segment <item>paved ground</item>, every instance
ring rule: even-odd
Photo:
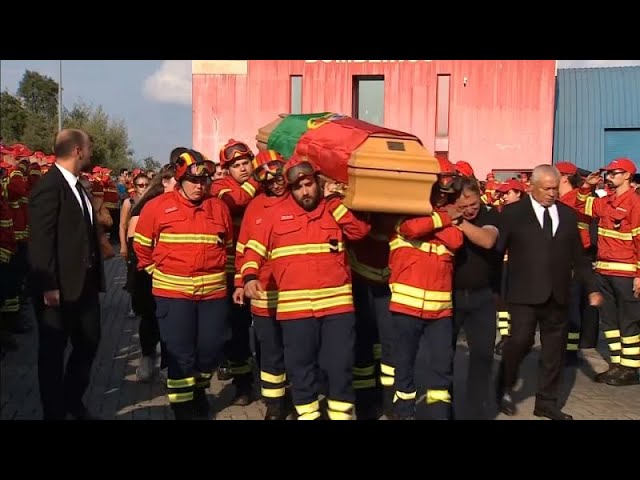
[[[148,385],[136,382],[135,372],[140,356],[137,330],[138,320],[127,316],[129,309],[128,295],[122,289],[125,276],[125,264],[119,257],[105,262],[109,288],[102,298],[103,338],[96,360],[91,385],[85,399],[91,411],[105,419],[130,420],[159,420],[172,418],[166,397],[163,383],[158,379]],[[598,351],[586,351],[579,368],[567,368],[565,372],[568,397],[565,410],[577,419],[601,419],[640,420],[640,386],[612,387],[594,383],[590,378],[596,373],[607,367]],[[0,382],[0,415],[1,419],[41,419],[36,368],[36,338],[35,329],[31,334],[19,336],[20,350],[9,354],[2,360]],[[209,393],[218,420],[259,420],[264,417],[265,407],[259,400],[248,407],[229,406],[233,388],[215,379]],[[513,419],[536,419],[532,416],[538,356],[537,347],[523,364],[522,375],[524,381],[515,399],[518,403],[519,413]],[[465,344],[461,344],[456,357],[456,398],[463,398],[467,359]],[[458,405],[462,420],[465,416],[464,405]],[[496,419],[505,419],[509,417],[496,413]]]

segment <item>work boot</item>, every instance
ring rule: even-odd
[[[268,403],[266,401],[267,409],[264,420],[277,421],[287,420],[288,413],[286,409],[285,401],[284,397],[280,399],[269,399]]]
[[[154,357],[148,356],[143,356],[140,360],[139,366],[136,371],[137,380],[145,383],[150,381],[153,375],[154,369],[154,365],[155,361]]]
[[[638,369],[624,366],[620,366],[616,372],[611,374],[606,378],[605,383],[612,386],[622,386],[637,385],[640,383],[640,379],[638,375]]]
[[[594,381],[597,383],[607,383],[607,380],[612,376],[616,375],[619,369],[621,368],[619,364],[611,364],[608,370],[604,372],[602,372],[598,374],[594,377]]]
[[[217,373],[217,377],[219,381],[227,381],[232,379],[233,377],[231,371],[231,366],[229,362],[224,362],[218,369]]]
[[[210,420],[210,405],[207,396],[205,388],[196,388],[194,392],[194,407],[195,417],[199,419]]]
[[[380,391],[376,388],[370,388],[368,389],[356,390],[355,412],[357,420],[376,420],[380,417],[381,413],[379,409],[378,392]]]
[[[231,405],[240,406],[247,406],[251,404],[253,400],[253,383],[251,377],[247,375],[248,376],[244,376],[234,377],[233,384],[236,388],[235,395]]]
[[[177,403],[172,403],[171,407],[173,411],[175,420],[195,420],[194,401],[190,401]]]

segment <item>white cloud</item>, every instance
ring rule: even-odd
[[[148,98],[159,102],[186,105],[192,105],[192,81],[191,60],[165,60],[155,72],[145,80],[143,88],[144,95]]]
[[[640,60],[558,60],[558,68],[588,68],[605,67],[628,66],[640,66]]]

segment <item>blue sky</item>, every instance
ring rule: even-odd
[[[123,119],[127,125],[135,158],[140,159],[150,155],[163,164],[167,161],[170,150],[176,146],[190,146],[192,125],[191,112],[191,60],[70,60],[63,62],[63,100],[65,107],[70,108],[78,100],[102,106],[111,117]],[[25,70],[33,70],[58,80],[59,64],[58,60],[29,61],[4,60],[0,62],[0,88],[14,93]],[[640,65],[639,60],[560,60],[558,68],[591,67],[629,65]]]

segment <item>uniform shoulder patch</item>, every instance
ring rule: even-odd
[[[164,212],[166,214],[171,213],[178,210],[178,208],[174,206],[168,208],[166,208]]]
[[[290,215],[290,214],[288,215],[282,215],[280,219],[281,221],[285,221],[292,220],[294,219],[294,215]]]

